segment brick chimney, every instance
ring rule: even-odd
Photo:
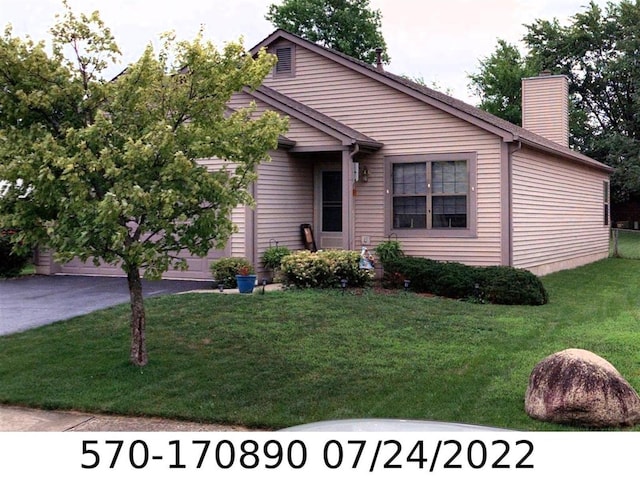
[[[564,146],[569,146],[569,117],[568,78],[564,75],[553,75],[547,71],[543,71],[538,77],[526,78],[522,80],[522,116],[523,128]]]

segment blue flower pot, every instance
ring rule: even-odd
[[[237,284],[238,284],[239,293],[252,293],[255,285],[256,279],[256,275],[236,275]]]

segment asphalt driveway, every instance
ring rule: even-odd
[[[115,305],[129,302],[129,295],[126,278],[75,276],[29,276],[0,281],[0,335],[6,335],[77,316]],[[210,282],[173,280],[145,281],[143,283],[143,293],[145,297],[175,293],[193,290],[210,288]]]

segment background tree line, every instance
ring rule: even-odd
[[[527,52],[521,53],[517,47],[503,40],[498,40],[497,48],[491,55],[481,61],[479,71],[470,76],[471,87],[481,100],[479,107],[511,122],[521,125],[521,79],[537,75],[544,70],[569,77],[570,101],[570,144],[578,151],[615,168],[612,178],[612,194],[614,202],[622,202],[640,196],[640,2],[624,0],[618,3],[609,2],[604,9],[593,1],[580,12],[575,14],[567,25],[561,25],[558,20],[538,20],[526,26],[527,32],[523,39]]]

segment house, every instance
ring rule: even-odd
[[[232,215],[238,229],[223,252],[215,251],[206,259],[191,258],[189,272],[167,272],[166,278],[210,278],[208,264],[219,256],[245,256],[259,267],[263,250],[276,243],[294,250],[304,248],[299,226],[311,224],[318,249],[374,247],[388,238],[398,239],[407,254],[474,265],[507,265],[527,269],[540,275],[589,263],[609,255],[609,177],[611,168],[568,148],[568,82],[566,77],[546,74],[523,80],[524,129],[455,99],[383,70],[382,65],[370,65],[278,29],[253,48],[254,55],[263,47],[278,57],[278,63],[260,88],[236,93],[229,106],[233,110],[254,101],[259,112],[270,108],[290,118],[290,128],[271,155],[272,160],[259,166],[259,179],[253,187],[256,209],[237,207]],[[86,274],[117,273],[112,269],[76,262],[54,267],[45,253],[41,258],[42,270]],[[222,162],[216,159],[201,160],[213,170]]]

